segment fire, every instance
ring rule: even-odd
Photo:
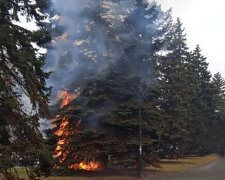
[[[57,143],[57,146],[55,150],[55,157],[59,157],[63,154],[63,150],[62,145],[63,145],[67,144],[67,140],[65,139],[59,139]]]
[[[55,135],[59,137],[55,151],[55,158],[59,158],[59,163],[61,163],[65,161],[68,156],[68,154],[71,152],[65,151],[64,152],[63,146],[67,144],[68,144],[68,142],[66,138],[67,137],[76,133],[77,132],[70,132],[69,129],[69,121],[68,117],[64,116],[62,119],[62,121],[59,127],[59,130],[55,132]],[[101,169],[101,165],[100,162],[96,161],[93,161],[85,162],[84,161],[79,163],[73,164],[68,166],[68,169],[75,170],[81,170],[92,171],[96,171]],[[77,97],[77,95],[68,93],[66,90],[63,90],[59,92],[60,96],[60,98],[62,101],[60,107],[62,108],[67,105],[73,100]],[[81,121],[78,121],[76,125],[76,126],[78,130]],[[57,169],[61,166],[58,165],[55,165],[56,170]],[[56,117],[55,119],[57,120],[61,117],[57,116]]]
[[[55,132],[55,136],[56,134],[59,138],[58,143],[57,141],[57,146],[55,150],[55,157],[60,157],[61,155],[66,156],[64,155],[63,154],[63,150],[62,146],[68,143],[66,139],[63,137],[62,139],[62,136],[67,136],[69,135],[68,128],[69,122],[67,117],[63,117],[62,122],[60,125],[59,130]],[[63,161],[62,159],[59,161]]]
[[[71,165],[67,168],[71,169],[80,170],[92,171],[96,171],[100,169],[100,167],[101,167],[99,162],[97,161],[91,161],[87,163],[85,162],[81,162],[78,164]]]
[[[76,94],[71,94],[67,92],[69,91],[65,90],[63,90],[59,92],[60,94],[60,96],[62,100],[60,108],[62,108],[67,105],[76,98]]]
[[[60,126],[59,130],[55,132],[55,135],[59,136],[59,137],[64,135],[68,136],[69,134],[69,132],[67,131],[69,123],[68,119],[65,117],[63,117],[62,122],[60,125]]]

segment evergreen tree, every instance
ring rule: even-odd
[[[161,110],[164,117],[164,129],[162,133],[161,141],[161,147],[164,152],[163,154],[173,157],[175,153],[179,151],[183,151],[185,142],[187,138],[187,124],[188,118],[187,108],[192,95],[192,88],[188,85],[190,85],[190,77],[189,66],[188,62],[189,54],[188,49],[186,43],[186,39],[182,25],[182,24],[178,18],[176,23],[169,26],[169,32],[166,37],[166,43],[165,54],[159,60],[158,70],[158,74],[159,85],[161,89],[161,93],[160,97],[161,103]]]
[[[92,140],[98,136],[98,133],[103,134],[107,132],[97,132],[92,130],[98,123],[97,117],[99,116],[97,109],[92,105],[97,101],[103,101],[105,97],[104,94],[96,94],[94,98],[94,92],[103,91],[104,90],[98,90],[95,85],[99,83],[99,78],[101,76],[105,77],[104,71],[112,62],[113,64],[111,55],[114,51],[112,44],[113,29],[110,25],[111,20],[104,15],[108,12],[106,8],[103,7],[103,1],[99,0],[100,1],[88,1],[83,4],[81,3],[79,7],[80,11],[78,16],[80,21],[79,28],[74,30],[74,32],[68,32],[68,38],[65,40],[62,52],[67,52],[66,55],[61,55],[59,62],[63,62],[62,70],[66,75],[65,68],[73,74],[74,70],[76,72],[75,76],[71,78],[67,78],[73,83],[67,84],[72,93],[75,89],[79,90],[79,98],[76,100],[78,104],[74,104],[72,110],[64,109],[61,110],[62,115],[55,122],[58,126],[54,129],[57,132],[64,118],[68,118],[69,122],[70,131],[76,132],[78,128],[78,125],[82,119],[81,129],[81,135],[74,133],[65,136],[68,142],[64,147],[62,144],[63,153],[58,157],[58,166],[67,169],[71,165],[85,161],[94,160],[92,154],[92,153],[96,154],[97,148],[94,141],[87,144],[84,139],[80,142],[81,139],[86,137],[88,141]],[[72,18],[71,23],[76,23],[76,14],[73,21]],[[59,76],[64,76],[59,68]],[[103,144],[104,142],[100,140],[99,144]],[[58,81],[58,75],[54,77]],[[99,84],[99,87],[103,86],[101,81],[101,85]],[[88,156],[84,152],[89,152]],[[60,43],[58,48],[61,48]],[[59,139],[65,137],[61,136]],[[77,54],[71,54],[75,52]],[[92,123],[93,127],[90,127]],[[62,29],[64,28],[56,27]],[[98,108],[100,109],[100,104]],[[79,144],[77,141],[78,138]],[[76,66],[72,65],[76,64]],[[66,160],[65,156],[66,153]]]
[[[217,91],[216,95],[218,95],[214,98],[216,98],[217,104],[217,111],[222,112],[224,112],[224,108],[225,104],[224,106],[225,99],[224,94],[225,96],[225,81],[223,77],[222,77],[220,73],[216,73],[213,77],[212,80],[212,84],[216,87],[218,88]]]
[[[205,147],[203,147],[207,144],[204,145],[203,138],[207,130],[206,125],[207,120],[209,116],[209,103],[211,100],[211,92],[211,82],[210,84],[211,75],[208,69],[208,63],[206,62],[206,58],[201,54],[201,50],[199,46],[196,46],[195,50],[192,52],[188,62],[190,64],[189,69],[190,70],[191,82],[190,86],[192,86],[193,90],[193,94],[188,108],[190,119],[188,123],[189,139],[189,143],[187,148],[187,152],[198,153],[202,152]]]
[[[155,53],[161,50],[160,42],[159,40],[163,33],[160,22],[162,15],[160,8],[155,4],[141,3],[137,0],[134,10],[127,16],[119,29],[112,29],[110,36],[105,36],[109,44],[108,48],[112,55],[110,59],[112,59],[107,68],[100,73],[94,72],[81,79],[86,82],[78,98],[62,111],[61,117],[65,116],[69,119],[70,123],[69,127],[74,133],[68,136],[68,143],[63,147],[65,152],[69,151],[67,157],[61,165],[66,168],[72,164],[84,161],[87,162],[99,160],[104,164],[108,161],[108,157],[111,156],[111,163],[117,166],[133,167],[136,164],[138,156],[139,142],[138,138],[140,122],[140,111],[142,116],[143,148],[144,160],[148,162],[151,158],[152,153],[154,152],[155,144],[158,138],[158,127],[156,121],[160,121],[159,116],[159,111],[156,106],[155,98],[156,94],[153,84],[154,78],[153,66],[155,65],[157,56]],[[96,63],[100,66],[102,58],[98,54]],[[95,22],[97,25],[100,21]]]
[[[31,179],[40,174],[40,170],[47,172],[49,169],[49,162],[50,164],[48,153],[43,141],[42,136],[39,130],[39,118],[49,116],[48,107],[48,100],[49,90],[46,86],[45,80],[50,74],[43,72],[42,68],[45,62],[43,54],[38,54],[38,50],[33,47],[32,43],[35,43],[40,46],[49,39],[42,22],[45,18],[46,15],[44,11],[47,6],[47,2],[41,0],[31,1],[33,2],[22,0],[2,0],[0,3],[0,121],[1,125],[0,130],[0,159],[1,163],[0,167],[0,171],[6,178],[10,178],[12,176],[16,166],[19,165],[27,168],[27,173]],[[40,30],[32,32],[16,24],[19,22],[19,14],[20,14],[29,21],[34,20],[36,21]],[[30,111],[29,113],[26,106],[31,105]],[[23,99],[27,99],[24,103]],[[36,164],[40,161],[39,165]]]
[[[207,148],[212,148],[208,151],[224,154],[225,145],[224,140],[225,135],[224,131],[225,119],[225,98],[224,100],[225,94],[225,82],[220,73],[216,73],[213,77],[212,81],[213,89],[213,101],[212,101],[214,106],[213,111],[214,111],[212,115],[211,114],[210,119],[208,122],[208,128],[207,135],[205,136],[209,137],[209,142],[208,140],[209,147]]]

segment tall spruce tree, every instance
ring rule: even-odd
[[[218,96],[215,97],[217,102],[217,111],[222,112],[224,112],[224,107],[225,107],[224,103],[225,99],[225,81],[221,74],[220,73],[216,73],[213,77],[212,80],[212,84],[214,84],[214,86],[218,88],[216,95]]]
[[[189,54],[186,42],[186,39],[182,25],[179,19],[177,19],[176,23],[169,26],[169,31],[166,37],[166,46],[164,55],[159,59],[158,70],[158,75],[159,85],[161,89],[161,93],[160,98],[161,102],[161,106],[160,108],[162,112],[164,121],[164,129],[162,133],[161,142],[161,146],[164,155],[168,155],[173,158],[175,152],[176,153],[183,151],[185,142],[187,137],[187,129],[186,129],[188,118],[187,108],[192,94],[192,89],[189,85],[190,81],[190,75],[188,66],[189,66],[188,62]]]
[[[117,29],[111,28],[112,35],[107,37],[108,46],[111,56],[106,58],[112,59],[107,68],[101,71],[101,73],[93,72],[81,79],[86,82],[78,98],[62,111],[61,117],[68,116],[70,123],[70,130],[77,132],[68,136],[68,143],[63,147],[65,152],[69,151],[68,156],[61,165],[66,168],[72,164],[76,163],[100,160],[103,164],[107,162],[110,155],[111,157],[111,163],[116,166],[121,166],[130,167],[135,166],[138,158],[139,144],[139,123],[140,111],[142,116],[143,146],[144,161],[150,162],[151,155],[154,151],[155,143],[158,139],[158,131],[159,111],[154,102],[155,95],[153,83],[154,77],[154,73],[153,68],[155,64],[156,52],[161,50],[160,42],[160,38],[163,34],[162,28],[160,22],[162,17],[162,13],[158,5],[145,3],[137,1],[134,5],[134,9],[125,19]],[[97,55],[97,64],[101,65],[102,55]],[[97,16],[99,12],[94,9]],[[79,121],[79,127],[76,125]],[[97,25],[100,21],[95,22]],[[107,27],[107,23],[103,24]]]
[[[76,62],[76,66],[71,73],[76,71],[76,75],[69,80],[73,81],[69,86],[69,90],[73,91],[78,88],[80,96],[76,99],[76,103],[71,104],[72,107],[65,108],[60,111],[60,117],[55,122],[57,125],[55,132],[59,129],[64,117],[68,118],[69,122],[70,131],[75,133],[59,138],[65,138],[69,141],[66,145],[62,145],[62,155],[57,157],[58,159],[58,166],[62,168],[68,169],[68,166],[84,161],[86,162],[95,160],[99,155],[99,146],[97,145],[107,143],[103,141],[105,138],[110,139],[107,136],[108,132],[94,129],[98,127],[101,128],[99,121],[101,122],[100,117],[104,115],[101,109],[102,104],[95,104],[100,103],[107,97],[103,94],[104,89],[99,89],[96,87],[105,87],[103,82],[105,75],[104,69],[111,65],[112,58],[111,56],[113,49],[111,45],[113,41],[111,37],[113,36],[113,30],[110,24],[110,17],[104,16],[108,12],[104,5],[102,0],[96,1],[87,1],[83,4],[80,4],[80,12],[78,17],[81,22],[75,32],[79,32],[75,34],[68,32],[68,36],[73,36],[65,40],[65,44],[62,52],[68,52],[60,57],[62,61],[64,70]],[[75,58],[69,54],[76,52]],[[76,24],[76,21],[71,22]],[[109,142],[104,146],[109,145]],[[79,42],[83,42],[80,45]],[[60,77],[56,77],[57,80]],[[66,158],[64,158],[66,152]],[[80,120],[82,120],[81,125]]]
[[[201,54],[201,50],[199,46],[197,45],[195,49],[191,54],[188,61],[189,65],[189,69],[191,74],[191,81],[190,85],[193,89],[192,99],[191,100],[188,108],[188,112],[190,117],[188,124],[189,137],[188,141],[189,141],[187,149],[188,154],[189,153],[200,153],[203,149],[203,145],[202,138],[207,130],[205,124],[207,121],[209,114],[207,113],[208,111],[208,104],[207,97],[210,97],[209,94],[211,87],[210,83],[211,75],[208,69],[208,63],[206,62],[206,58]]]
[[[19,165],[25,167],[30,178],[30,179],[34,179],[36,175],[40,175],[40,170],[48,172],[50,160],[39,129],[39,118],[49,116],[48,107],[48,100],[49,90],[46,86],[45,80],[50,74],[43,72],[42,68],[45,62],[43,55],[37,53],[38,50],[33,47],[32,43],[35,43],[40,46],[49,39],[42,22],[45,19],[46,15],[44,11],[47,7],[47,2],[40,0],[31,1],[19,0],[2,0],[0,3],[0,121],[1,125],[0,130],[0,172],[8,179],[13,178],[13,174],[16,170],[15,167]],[[21,16],[29,21],[35,20],[40,30],[32,32],[18,25],[17,25]],[[29,104],[31,107],[30,112],[26,109]],[[25,97],[30,100],[23,101]],[[40,162],[38,166],[36,162]]]
[[[214,152],[224,154],[225,145],[224,140],[225,135],[224,131],[225,119],[225,81],[221,75],[220,73],[216,73],[213,77],[211,82],[213,87],[212,89],[213,91],[213,96],[212,100],[213,106],[213,113],[210,117],[209,121],[208,122],[208,130],[206,136],[209,137],[208,147],[210,152]]]

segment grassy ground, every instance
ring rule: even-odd
[[[218,155],[214,154],[210,154],[212,155],[209,155],[201,157],[189,157],[182,159],[175,160],[165,159],[161,160],[161,163],[162,169],[159,169],[151,167],[150,169],[153,170],[162,172],[167,173],[181,171],[190,168],[207,164],[212,162],[218,159]]]
[[[157,168],[149,167],[151,168],[146,168],[144,175],[144,180],[148,180],[154,177],[162,175],[162,174],[175,172],[182,171],[186,169],[210,163],[218,159],[218,155],[213,154],[201,157],[188,157],[183,159],[175,160],[165,159],[161,160],[161,168]],[[115,175],[111,175],[107,174],[107,176],[101,175],[102,174],[99,175],[83,174],[77,177],[56,177],[42,178],[42,180],[136,180],[137,178],[131,176],[132,172],[129,172],[133,170],[124,170],[123,172],[121,171],[123,175],[119,174]],[[20,172],[21,177],[24,177],[24,171],[21,169],[19,169],[19,174]]]

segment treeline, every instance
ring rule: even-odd
[[[141,1],[134,1],[125,15],[121,17],[122,8],[121,1],[113,2],[118,5],[116,12],[109,8],[111,4],[105,4],[100,1],[93,2],[84,7],[80,3],[79,29],[78,34],[71,32],[64,32],[69,27],[57,27],[52,31],[58,38],[63,32],[74,38],[75,44],[71,42],[70,38],[62,40],[64,45],[64,53],[59,60],[64,66],[70,66],[70,62],[76,62],[77,66],[74,69],[74,73],[79,72],[76,76],[72,78],[72,83],[67,89],[71,92],[79,89],[79,96],[71,103],[60,111],[55,132],[59,129],[62,119],[66,117],[69,121],[69,131],[73,132],[66,136],[68,143],[62,145],[63,153],[58,158],[60,167],[66,168],[72,164],[82,162],[99,161],[106,165],[110,163],[113,166],[132,167],[136,165],[139,151],[139,131],[140,125],[142,130],[143,158],[146,164],[154,164],[158,157],[178,158],[190,154],[196,154],[201,155],[213,152],[223,153],[224,149],[224,134],[223,130],[225,125],[224,96],[225,83],[219,72],[212,77],[208,68],[208,64],[198,45],[193,51],[188,48],[184,29],[180,20],[172,21],[171,10],[163,12],[158,4]],[[58,19],[55,24],[60,23]],[[73,51],[77,52],[75,56]]]

